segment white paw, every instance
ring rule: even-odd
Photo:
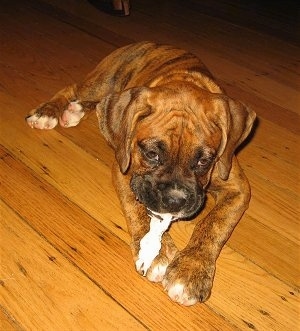
[[[135,264],[136,268],[136,270],[144,276],[145,276],[150,266],[152,261],[146,260],[147,259],[138,258],[138,259]]]
[[[189,297],[185,289],[185,287],[183,284],[179,283],[174,284],[170,286],[165,286],[164,282],[163,281],[163,285],[168,293],[169,297],[174,301],[182,305],[186,306],[190,306],[196,304],[198,301],[198,299],[194,297]]]
[[[174,218],[171,214],[155,214],[151,212],[150,228],[149,232],[141,239],[140,244],[140,250],[138,254],[138,258],[136,262],[136,267],[137,271],[141,273],[145,276],[153,261],[159,253],[161,246],[161,241],[162,235],[167,229]]]
[[[57,118],[51,117],[44,115],[45,116],[40,116],[36,114],[33,114],[33,115],[26,118],[26,120],[28,124],[31,128],[42,129],[52,129],[56,126],[58,122]]]
[[[66,110],[65,109],[60,119],[59,120],[61,126],[66,127],[73,127],[77,125],[83,117],[84,116],[84,112],[82,110],[83,108],[79,101],[73,101],[72,103],[71,101]]]
[[[162,263],[159,263],[152,268],[148,271],[147,276],[148,280],[152,281],[153,282],[161,282],[163,279],[167,269],[169,263],[168,262]]]
[[[135,264],[136,266],[136,270],[140,273],[142,273],[144,277],[145,276],[152,263],[155,258],[159,253],[161,246],[161,237],[160,235],[156,236],[154,236],[149,231],[149,233],[145,235],[142,239],[140,243],[140,248],[141,246],[139,253],[138,258]]]

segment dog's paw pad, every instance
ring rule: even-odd
[[[33,114],[33,115],[27,117],[26,120],[28,124],[31,128],[46,130],[48,129],[52,129],[56,126],[58,122],[57,118],[45,115],[41,116],[37,114]]]
[[[163,285],[165,289],[168,293],[168,296],[174,301],[182,305],[186,306],[190,306],[196,304],[198,301],[198,299],[194,297],[189,296],[186,290],[184,285],[180,283],[172,284],[174,285],[168,286],[163,280]]]
[[[70,102],[66,110],[65,109],[59,121],[61,126],[66,127],[72,127],[76,126],[80,122],[83,117],[85,113],[84,114],[83,108],[79,101],[74,101]]]
[[[150,269],[147,274],[147,279],[153,282],[161,282],[163,279],[166,272],[168,266],[168,262],[164,263],[159,263],[150,268]]]

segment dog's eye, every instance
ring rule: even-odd
[[[146,165],[152,167],[156,167],[163,164],[163,160],[165,157],[165,148],[164,143],[155,139],[150,139],[152,140],[142,141],[138,142],[139,151],[143,159],[146,163]]]
[[[198,172],[202,173],[208,170],[208,169],[212,164],[215,157],[215,154],[213,150],[208,148],[201,147],[196,150],[194,157],[191,161],[191,169]]]
[[[195,171],[202,173],[208,170],[208,169],[212,164],[214,159],[214,155],[213,154],[209,155],[204,155],[201,153],[203,155],[199,155],[200,153],[199,153],[192,162],[191,164],[191,168]]]
[[[154,151],[148,151],[144,153],[146,154],[145,155],[148,160],[154,161],[158,162],[159,160],[159,155]]]
[[[208,166],[211,162],[211,159],[209,158],[202,158],[198,160],[197,165],[199,167],[204,167]]]

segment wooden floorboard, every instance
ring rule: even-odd
[[[83,329],[97,330],[99,325],[106,329],[111,329],[116,325],[123,325],[126,330],[139,330],[143,328],[139,321],[111,298],[109,294],[105,293],[98,284],[91,280],[54,248],[52,244],[48,242],[28,225],[14,212],[1,201],[1,208],[3,216],[1,233],[3,242],[1,254],[2,265],[6,266],[5,271],[7,277],[4,281],[3,302],[12,311],[15,319],[22,321],[23,329],[42,330],[50,330]]]
[[[213,11],[218,1],[209,1],[201,8],[201,1],[192,6],[184,6],[182,1],[161,1],[154,6],[151,0],[134,1],[132,15],[127,18],[114,18],[97,11],[86,0],[23,1],[3,1],[0,6],[0,197],[1,224],[0,257],[0,330],[269,330],[300,330],[299,313],[300,261],[299,202],[299,139],[300,79],[299,66],[300,52],[290,28],[284,28],[281,16],[282,34],[267,26],[275,20],[274,11],[268,12],[271,19],[259,25],[259,15],[248,27],[233,17],[223,16],[231,1],[220,1],[218,11]],[[65,130],[60,128],[47,132],[31,130],[25,123],[24,118],[29,110],[52,96],[57,90],[72,82],[80,80],[106,55],[119,46],[138,40],[151,40],[170,43],[189,49],[201,57],[231,96],[248,103],[258,114],[258,121],[251,140],[238,153],[239,160],[249,179],[252,189],[252,203],[219,257],[212,296],[207,303],[185,308],[171,302],[159,284],[151,284],[135,272],[129,247],[129,238],[118,200],[111,183],[110,171],[113,153],[99,134],[95,117],[91,117],[76,128]],[[171,232],[180,248],[185,246],[195,221],[174,223]],[[266,17],[266,7],[260,15]],[[245,14],[244,6],[239,12]]]

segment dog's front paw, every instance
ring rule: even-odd
[[[183,251],[174,259],[167,269],[166,274],[162,283],[169,296],[173,301],[186,306],[190,306],[195,304],[198,302],[204,302],[209,298],[211,291],[215,270],[215,263],[212,261],[201,260],[198,256],[193,256],[192,254],[188,254]]]
[[[148,271],[146,276],[148,280],[152,281],[153,282],[161,282],[163,279],[165,275],[167,268],[169,264],[169,260],[166,256],[160,255],[159,256],[155,258],[151,265],[151,266]]]

